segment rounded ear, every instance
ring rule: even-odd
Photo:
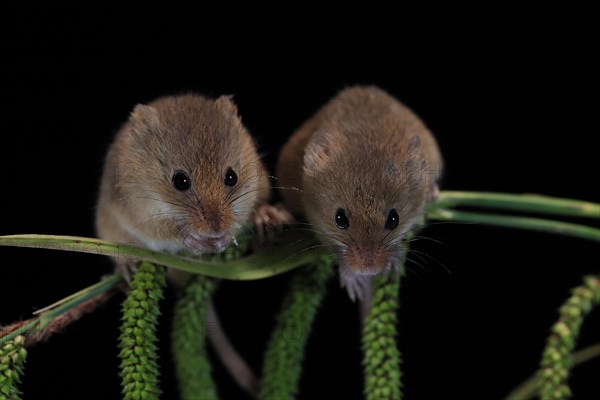
[[[318,172],[323,170],[330,162],[333,154],[336,139],[334,134],[332,132],[318,131],[313,136],[306,147],[304,154],[303,165],[304,173],[310,176],[315,176]]]
[[[422,177],[425,166],[425,159],[421,147],[421,140],[418,135],[414,135],[409,139],[405,156],[406,157],[403,161],[403,177],[409,181],[415,182]]]
[[[417,135],[413,135],[409,140],[408,147],[408,151],[412,153],[412,152],[416,151],[420,148],[421,144],[421,140],[419,136]]]
[[[137,104],[134,109],[130,115],[131,122],[135,125],[142,126],[146,128],[156,128],[160,123],[158,112],[154,107],[142,104]]]
[[[237,115],[238,111],[237,106],[233,100],[233,95],[225,95],[218,97],[215,101],[216,105],[233,114]]]

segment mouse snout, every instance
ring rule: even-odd
[[[217,234],[228,231],[231,223],[231,212],[227,206],[224,206],[219,203],[205,204],[198,212],[200,219],[197,224],[196,230],[201,231],[205,231]]]
[[[222,252],[228,247],[232,240],[232,236],[226,232],[220,232],[216,233],[192,231],[184,238],[184,245],[195,254],[201,254],[207,252]]]
[[[357,273],[367,275],[372,275],[380,273],[383,271],[389,262],[388,258],[379,248],[372,246],[366,246],[364,247],[352,247],[348,249],[345,255],[345,265],[351,270]]]

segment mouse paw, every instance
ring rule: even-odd
[[[435,202],[439,197],[440,192],[439,187],[437,183],[435,183],[431,185],[429,193],[429,202]]]
[[[276,229],[281,229],[283,225],[289,224],[295,221],[293,217],[281,203],[273,205],[264,204],[258,207],[255,213],[254,220],[259,238],[262,243],[266,232],[269,233]]]
[[[137,271],[138,261],[136,260],[128,260],[126,261],[117,261],[115,268],[115,274],[119,274],[122,275],[128,286],[131,282],[133,274]]]

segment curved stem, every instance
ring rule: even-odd
[[[433,208],[450,208],[458,206],[469,206],[521,211],[537,213],[542,213],[566,216],[600,218],[600,204],[576,200],[560,198],[531,194],[513,194],[489,192],[441,191],[437,201],[430,206]]]
[[[97,254],[134,259],[153,263],[196,274],[200,274],[217,278],[235,280],[252,280],[265,278],[283,273],[300,266],[309,264],[315,260],[316,253],[309,248],[316,242],[314,238],[307,236],[293,243],[277,247],[264,254],[257,254],[223,263],[212,261],[213,255],[207,255],[200,258],[182,257],[158,252],[132,246],[104,241],[98,239],[68,236],[44,235],[10,235],[0,237],[0,246],[7,246],[41,248]]]
[[[505,227],[518,229],[531,230],[576,237],[596,241],[600,241],[600,229],[590,227],[582,225],[558,221],[527,217],[478,213],[433,208],[428,211],[428,219],[437,220],[478,223],[488,225]]]
[[[37,316],[23,323],[13,324],[14,330],[10,326],[2,329],[6,334],[0,335],[0,346],[12,340],[17,336],[21,335],[25,335],[28,343],[32,341],[37,342],[48,337],[46,331],[53,332],[57,330],[54,325],[60,317],[62,319],[58,325],[62,328],[80,317],[83,312],[88,312],[101,303],[107,300],[111,296],[101,296],[110,292],[123,282],[123,278],[119,275],[113,275],[87,288],[86,288],[36,312]]]

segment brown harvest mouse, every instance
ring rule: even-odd
[[[117,242],[134,244],[154,250],[175,253],[185,250],[195,254],[221,252],[233,241],[244,225],[253,219],[259,224],[270,217],[279,216],[280,212],[265,204],[269,194],[269,181],[254,142],[237,115],[237,108],[229,96],[223,96],[213,100],[195,94],[161,98],[147,105],[137,105],[111,145],[105,161],[96,218],[97,231],[100,238]]]
[[[253,221],[262,229],[261,225],[285,222],[286,215],[272,206],[266,204],[270,188],[268,178],[252,138],[243,125],[231,97],[225,96],[214,99],[191,94],[159,98],[147,105],[137,105],[111,145],[105,161],[96,218],[97,234],[103,239],[171,253],[189,252],[195,255],[224,251],[247,223]],[[218,338],[208,335],[227,366],[234,365],[236,380],[250,391],[256,391],[256,379],[222,334]],[[132,268],[131,261],[117,259],[117,269],[127,276]],[[186,275],[169,271],[170,278],[177,284]],[[211,306],[208,317],[214,326],[219,321]],[[218,326],[211,332],[223,332]]]
[[[371,87],[353,87],[343,90],[298,129],[284,146],[279,157],[277,172],[280,186],[299,190],[281,190],[290,212],[303,212],[323,242],[331,246],[339,258],[341,284],[346,287],[352,299],[365,297],[369,289],[370,276],[388,271],[399,270],[404,236],[415,227],[416,222],[423,216],[425,205],[438,195],[438,181],[442,167],[442,160],[436,141],[424,124],[412,111],[381,89]]]

